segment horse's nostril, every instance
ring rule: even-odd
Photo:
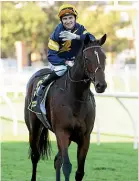
[[[107,85],[102,83],[97,83],[95,87],[98,89],[103,89],[107,87]]]
[[[101,87],[100,83],[97,83],[96,86],[97,89],[100,89]]]

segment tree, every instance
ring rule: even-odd
[[[48,17],[50,17],[49,14],[51,11],[48,13],[45,12],[41,7],[37,5],[37,2],[23,2],[19,3],[9,2],[2,2],[2,14],[1,18],[2,30],[1,47],[2,45],[2,57],[14,56],[13,52],[15,52],[14,47],[15,40],[16,41],[24,41],[28,47],[29,52],[30,50],[41,49],[46,42],[48,41],[48,38],[50,34],[50,32],[54,25],[54,23],[50,23],[50,21]],[[51,21],[53,21],[52,18]]]
[[[54,30],[54,29],[59,22],[58,16],[58,8],[64,3],[57,0],[53,6],[49,6],[48,2],[45,2],[45,6],[41,7],[39,2],[2,2],[1,24],[2,26],[1,30],[2,34],[1,40],[2,52],[1,50],[2,57],[14,56],[14,45],[15,41],[24,41],[28,48],[29,53],[31,51],[45,49],[47,50],[47,46],[50,35]],[[120,21],[120,14],[116,12],[112,12],[106,13],[103,5],[98,6],[95,11],[89,11],[88,8],[96,2],[91,1],[87,2],[79,1],[71,1],[70,3],[76,6],[79,13],[78,22],[82,24],[86,27],[88,31],[95,35],[96,38],[99,38],[105,33],[109,36],[105,45],[105,49],[108,51],[114,51],[118,52],[125,48],[127,44],[127,39],[119,39],[116,36],[116,30],[127,25],[129,22],[125,23]]]
[[[96,38],[100,38],[102,35],[106,33],[108,36],[106,44],[104,45],[106,50],[109,51],[114,51],[118,52],[125,48],[128,40],[124,39],[118,39],[118,37],[116,35],[116,30],[117,30],[129,24],[129,23],[130,22],[126,23],[121,22],[119,12],[112,12],[106,13],[103,6],[99,6],[101,7],[96,7],[98,8],[94,11],[90,11],[86,9],[88,8],[82,10],[81,12],[82,12],[79,17],[79,22],[83,24],[87,29],[90,32],[96,36]]]

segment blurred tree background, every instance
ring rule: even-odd
[[[57,15],[59,6],[64,2],[57,1],[53,4],[46,2],[31,2],[15,2],[2,2],[1,23],[1,36],[2,34],[1,41],[1,57],[5,58],[8,57],[15,57],[15,46],[14,48],[15,41],[21,41],[25,43],[28,52],[46,50],[47,53],[47,46],[50,35],[53,31],[56,26],[59,22]],[[91,11],[87,9],[96,2],[90,1],[85,2],[81,1],[71,1],[67,2],[75,5],[79,13],[77,21],[82,24],[86,27],[88,31],[95,35],[96,38],[100,38],[105,32],[108,36],[107,42],[105,45],[105,50],[109,52],[119,52],[126,48],[128,43],[128,40],[124,38],[119,39],[116,35],[116,30],[129,25],[132,22],[125,22],[121,21],[120,12],[112,11],[108,13],[105,12],[104,6],[100,3],[96,10]],[[111,2],[106,3],[110,4]]]

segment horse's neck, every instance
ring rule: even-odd
[[[76,58],[75,63],[71,70],[72,77],[76,80],[80,80],[84,78],[85,74],[84,71],[85,73],[84,67],[83,52],[83,47],[81,47],[80,51],[77,57]]]
[[[86,82],[85,81],[77,82],[72,82],[71,80],[70,85],[70,92],[71,90],[73,94],[75,98],[75,99],[84,100],[86,100],[88,96],[90,89],[89,91],[90,87],[90,81]],[[85,74],[85,70],[84,70],[85,68],[82,54],[80,54],[77,58],[75,62],[75,64],[72,68],[70,72],[70,75],[73,80],[77,81],[81,80],[85,80],[87,78]]]

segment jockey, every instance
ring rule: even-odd
[[[42,94],[45,87],[47,85],[51,82],[55,80],[59,77],[63,75],[67,70],[67,66],[73,66],[75,57],[76,57],[81,47],[81,41],[85,41],[84,40],[87,34],[89,35],[90,39],[90,40],[94,40],[96,38],[86,30],[83,25],[80,24],[76,22],[78,14],[76,9],[73,5],[69,4],[63,4],[59,9],[58,16],[61,22],[62,23],[58,24],[54,31],[51,35],[48,44],[48,60],[50,63],[52,72],[40,86],[37,92],[37,96],[39,96]]]

